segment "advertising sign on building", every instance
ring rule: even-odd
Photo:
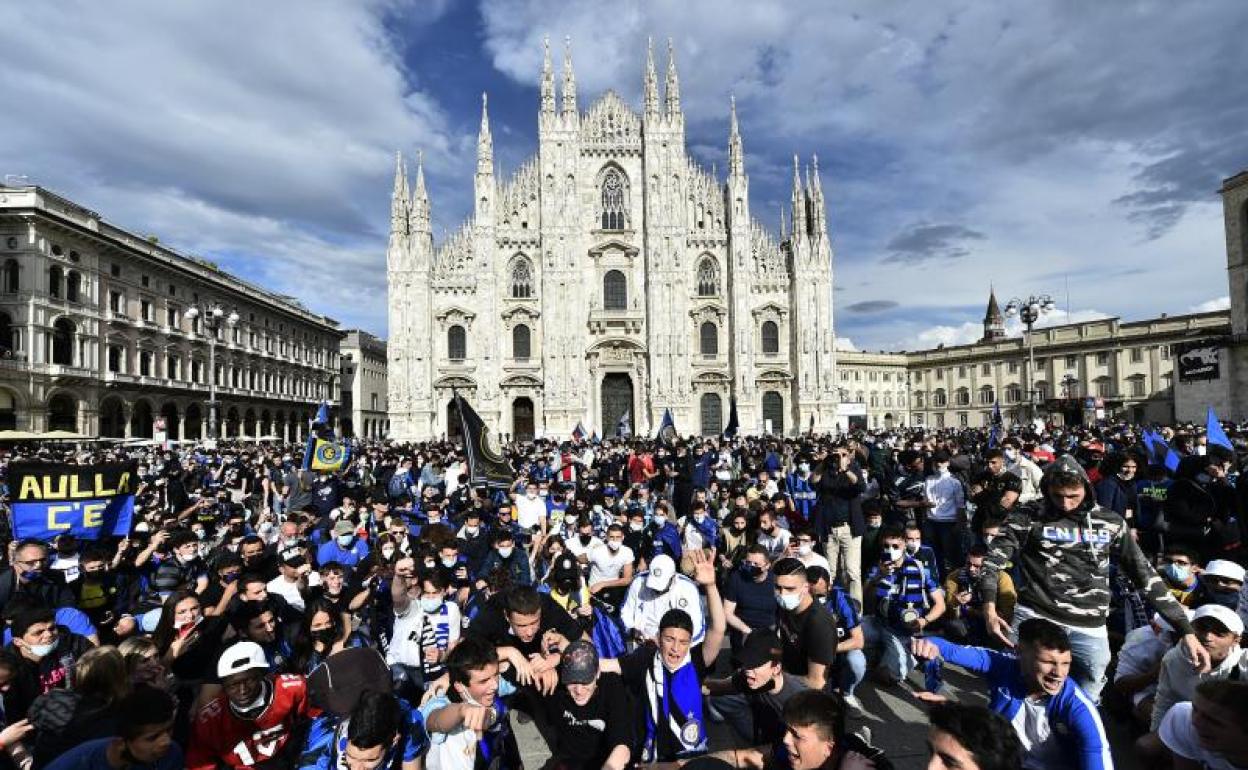
[[[1186,382],[1202,380],[1213,380],[1220,378],[1220,347],[1216,342],[1204,341],[1177,345],[1174,357],[1179,379]]]

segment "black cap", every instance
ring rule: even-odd
[[[782,654],[781,642],[775,633],[769,630],[757,630],[747,636],[737,657],[742,669],[754,669],[768,663],[780,662]]]

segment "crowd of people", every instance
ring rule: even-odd
[[[531,442],[506,447],[510,485],[477,486],[461,443],[357,443],[350,465],[332,474],[304,470],[302,447],[259,443],[140,448],[54,445],[13,447],[0,458],[0,478],[23,461],[137,461],[138,485],[129,535],[84,541],[69,533],[48,541],[8,537],[0,586],[5,645],[0,654],[0,765],[57,770],[109,768],[404,768],[507,770],[524,766],[515,725],[530,720],[545,743],[544,768],[892,768],[894,763],[859,725],[867,692],[891,690],[928,708],[928,768],[969,770],[1111,768],[1128,751],[1138,767],[1248,769],[1248,653],[1240,646],[1248,616],[1245,562],[1248,481],[1237,484],[1244,445],[1213,443],[1196,427],[1163,428],[1166,453],[1144,443],[1139,426],[1105,425],[1094,428],[1023,427],[997,432],[902,429],[843,435]],[[1112,749],[1105,725],[1112,719],[1129,738]]]

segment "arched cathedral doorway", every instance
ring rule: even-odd
[[[602,407],[601,422],[604,436],[614,437],[626,434],[631,435],[636,432],[635,416],[633,412],[633,385],[630,375],[623,373],[610,373],[604,376],[601,388],[601,403]]]

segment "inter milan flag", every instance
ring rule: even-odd
[[[82,540],[95,540],[107,536],[127,536],[130,532],[135,490],[138,484],[136,461],[117,463],[101,463],[86,465],[34,462],[16,462],[10,465],[8,476],[13,534],[18,539],[31,538],[46,541],[63,534],[72,534]]]
[[[669,407],[665,412],[657,434],[657,439],[667,446],[673,446],[679,437],[674,424],[674,420]]]
[[[481,418],[459,394],[455,393],[453,397],[460,418],[469,467],[470,484],[504,488],[509,487],[512,479],[512,470],[502,455],[492,446],[488,429]]]
[[[1206,435],[1208,444],[1213,445],[1221,446],[1229,450],[1234,451],[1234,446],[1222,426],[1212,406],[1207,407],[1207,418]]]
[[[351,454],[350,446],[344,443],[319,437],[315,435],[309,435],[304,457],[304,469],[317,472],[334,472],[342,470],[349,462]]]
[[[587,434],[581,422],[579,420],[571,435],[572,439],[578,444],[585,440]]]
[[[725,438],[731,438],[735,437],[739,429],[739,421],[737,407],[737,403],[735,398],[730,398],[730,412],[728,424],[723,433]]]

